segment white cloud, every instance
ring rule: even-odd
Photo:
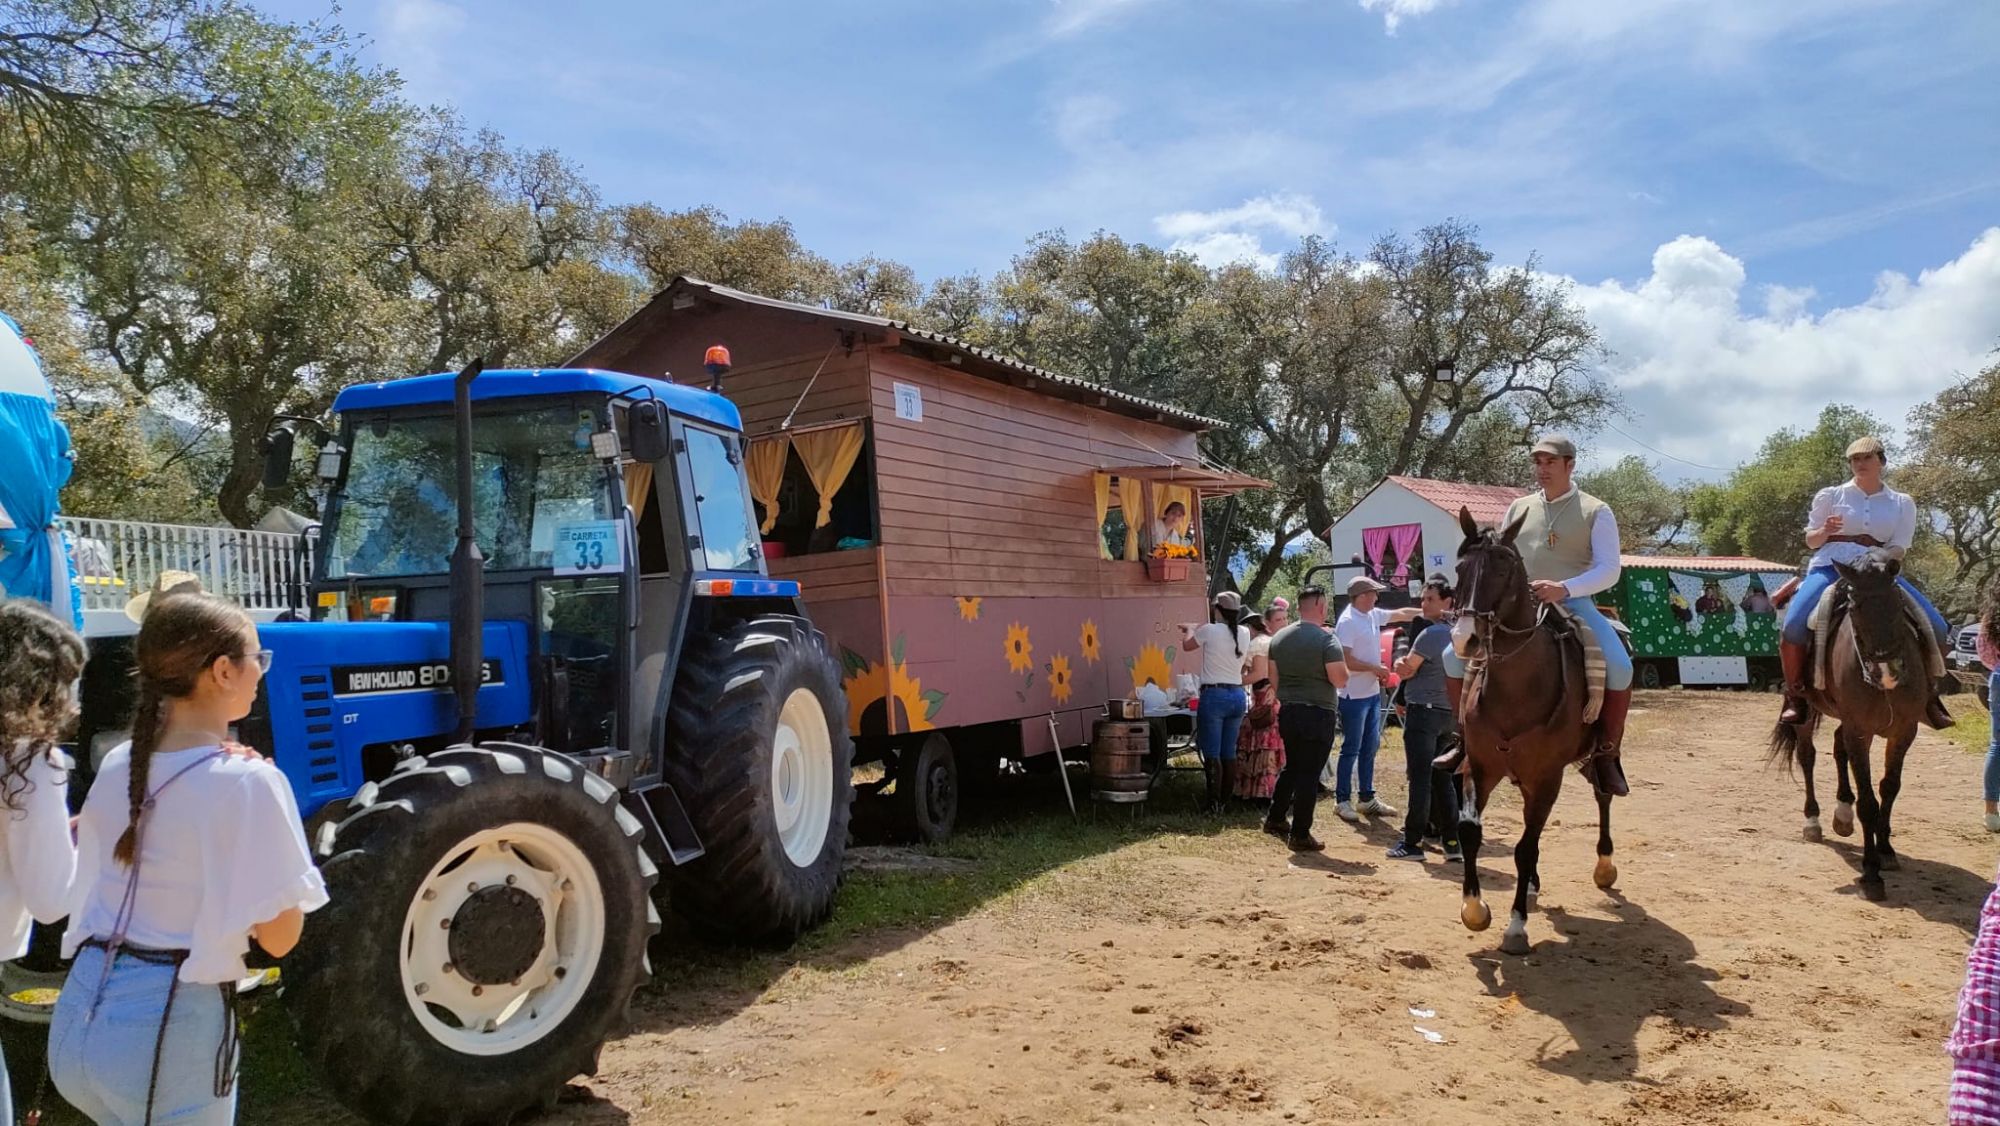
[[[1287,244],[1311,234],[1332,232],[1319,206],[1305,195],[1281,193],[1250,198],[1236,207],[1207,211],[1182,210],[1157,216],[1153,224],[1160,235],[1170,241],[1170,248],[1188,253],[1211,267],[1245,261],[1267,271],[1276,269],[1280,254],[1264,249],[1264,234],[1280,235]]]
[[[1047,34],[1054,38],[1065,38],[1114,20],[1154,0],[1051,0],[1056,9],[1045,25]]]
[[[1396,33],[1403,19],[1427,14],[1440,6],[1441,0],[1358,0],[1364,10],[1382,13],[1386,32],[1392,36]]]
[[[1725,467],[1751,458],[1767,435],[1784,426],[1809,426],[1827,403],[1848,403],[1900,425],[1912,407],[1990,362],[2000,339],[2000,226],[1986,230],[1960,256],[1915,277],[1884,271],[1867,300],[1814,315],[1807,311],[1812,290],[1762,286],[1763,311],[1747,312],[1740,301],[1749,276],[1742,261],[1708,238],[1681,236],[1657,248],[1649,277],[1633,286],[1613,279],[1572,289],[1611,352],[1604,373],[1625,397],[1632,418],[1619,424],[1635,438],[1681,460],[1663,465],[1668,472],[1713,477],[1686,464]],[[1627,451],[1657,457],[1640,447],[1620,448],[1620,437],[1608,431],[1594,460],[1607,462]]]

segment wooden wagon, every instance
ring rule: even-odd
[[[1001,758],[1027,759],[1084,743],[1107,701],[1196,669],[1179,648],[1179,623],[1206,620],[1204,563],[1154,559],[1160,514],[1175,500],[1185,505],[1199,557],[1202,500],[1263,483],[1206,462],[1196,441],[1212,420],[1038,368],[907,323],[774,300],[682,277],[572,363],[706,384],[705,350],[724,344],[735,362],[720,384],[744,415],[748,468],[771,575],[801,581],[810,613],[841,653],[859,763],[885,763],[881,782],[924,836],[941,837],[955,815],[959,787],[994,773]]]

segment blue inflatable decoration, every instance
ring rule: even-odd
[[[59,491],[72,475],[73,453],[68,429],[56,418],[54,397],[37,355],[13,320],[0,312],[0,463],[8,467],[0,476],[0,594],[44,601],[82,627],[81,608],[64,540],[57,523]]]

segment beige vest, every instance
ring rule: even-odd
[[[1605,505],[1602,501],[1579,490],[1560,501],[1546,503],[1539,492],[1517,499],[1510,507],[1503,528],[1525,512],[1525,520],[1514,544],[1524,560],[1531,581],[1566,581],[1589,569],[1594,561],[1589,535],[1592,523]]]

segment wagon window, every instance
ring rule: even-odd
[[[857,425],[761,436],[750,441],[749,478],[766,559],[874,547],[875,485],[872,462],[872,440],[865,427]],[[823,499],[821,484],[832,485],[830,504]]]

